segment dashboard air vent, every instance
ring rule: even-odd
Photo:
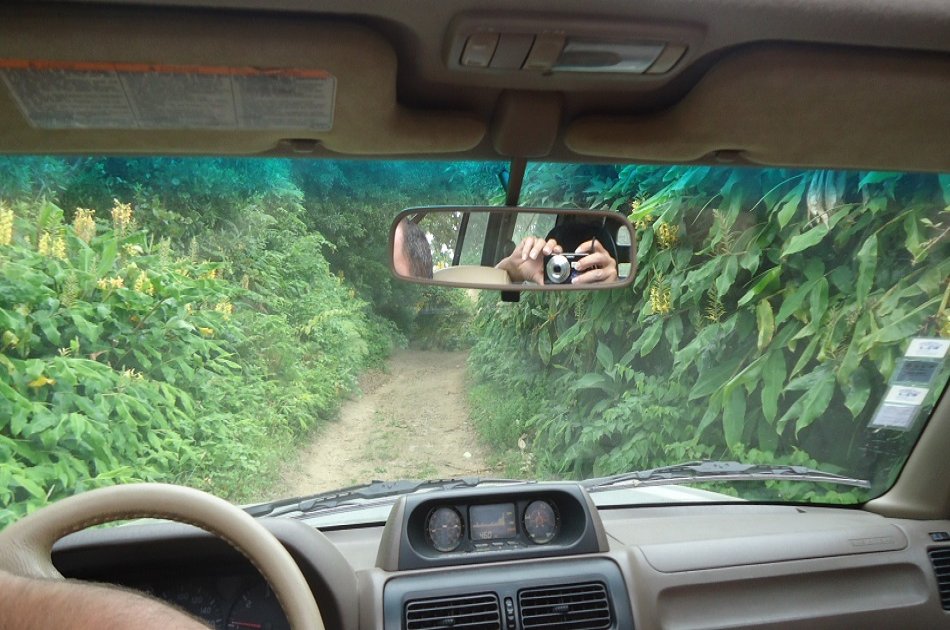
[[[612,624],[611,608],[605,586],[598,582],[526,589],[519,593],[522,627],[526,630],[536,628],[552,628],[562,630],[596,630],[610,628]]]
[[[928,552],[934,569],[938,585],[942,606],[944,610],[950,610],[950,546],[937,549],[933,549]]]
[[[501,612],[498,597],[492,593],[480,593],[482,594],[463,595],[440,598],[431,598],[411,600],[405,604],[405,630],[455,629],[478,630],[502,630]]]

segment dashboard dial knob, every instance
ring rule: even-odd
[[[462,519],[458,511],[450,507],[440,507],[431,511],[426,520],[426,531],[427,537],[433,548],[441,552],[448,552],[457,548],[462,540],[463,530]]]
[[[535,500],[530,503],[525,510],[523,520],[524,530],[531,541],[537,544],[546,544],[553,540],[557,534],[559,527],[559,521],[557,513],[553,505],[546,500]]]

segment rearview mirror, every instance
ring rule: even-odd
[[[622,214],[606,211],[454,206],[410,208],[400,213],[393,222],[390,234],[393,273],[402,280],[454,287],[497,289],[505,291],[593,289],[617,288],[631,284],[635,273],[636,244],[634,228]]]

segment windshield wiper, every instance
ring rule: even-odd
[[[869,481],[800,466],[784,465],[745,464],[734,461],[696,461],[598,478],[589,479],[582,483],[589,490],[595,491],[621,487],[668,485],[708,480],[723,481],[805,481],[826,483],[864,488],[870,488]]]
[[[487,483],[530,483],[523,480],[497,478],[462,477],[458,478],[423,480],[403,480],[389,481],[375,480],[370,483],[347,487],[337,490],[301,497],[297,497],[243,507],[250,516],[278,516],[290,513],[305,513],[331,508],[361,499],[374,499],[411,493],[419,490],[430,489],[444,490],[457,488],[472,487]]]

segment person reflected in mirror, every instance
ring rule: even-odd
[[[407,218],[397,224],[394,235],[393,252],[393,266],[397,275],[404,277],[411,277],[433,279],[433,265],[431,249],[425,233],[418,225]]]
[[[616,281],[619,277],[617,261],[604,245],[605,238],[611,238],[606,233],[591,235],[589,230],[585,231],[587,240],[579,243],[577,226],[569,224],[555,227],[545,238],[530,236],[523,239],[510,255],[500,261],[495,267],[505,270],[513,282],[531,282],[537,284],[545,284],[544,257],[569,251],[588,254],[577,262],[576,270],[577,274],[571,278],[570,284],[586,284]]]

